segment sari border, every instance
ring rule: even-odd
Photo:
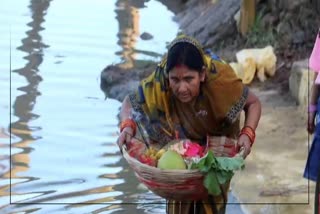
[[[137,125],[144,129],[147,133],[139,133],[142,135],[147,135],[148,138],[156,142],[161,148],[170,141],[173,139],[169,137],[169,136],[162,131],[159,126],[160,124],[160,121],[156,123],[152,123],[144,111],[141,105],[143,105],[142,104],[138,102],[136,93],[130,93],[129,96],[130,103],[133,109],[132,115],[134,120],[136,121]],[[164,125],[165,124],[161,124],[163,127]]]
[[[242,94],[239,100],[236,104],[232,106],[228,113],[226,114],[226,118],[228,122],[232,123],[235,122],[238,117],[243,109],[244,106],[246,102],[249,92],[249,88],[246,86],[244,86]]]

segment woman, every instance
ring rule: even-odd
[[[319,121],[315,121],[316,119],[317,112],[319,112],[320,110],[319,93],[320,77],[317,72],[320,72],[320,30],[319,30],[314,46],[314,47],[309,60],[309,66],[312,70],[316,72],[315,77],[312,88],[310,103],[308,107],[308,124],[307,131],[311,134],[315,133],[312,144],[309,154],[306,167],[304,173],[304,177],[311,180],[316,181],[318,174],[318,170],[320,166],[320,126]],[[317,122],[317,124],[314,123]]]
[[[123,102],[120,117],[121,122],[118,143],[120,147],[125,143],[130,142],[132,137],[140,130],[145,130],[140,132],[143,138],[147,134],[147,142],[156,146],[161,147],[174,138],[187,138],[203,144],[209,135],[210,147],[216,156],[233,156],[242,146],[244,150],[244,158],[249,154],[255,139],[255,132],[261,113],[261,105],[258,99],[237,77],[230,66],[217,57],[205,54],[198,42],[192,38],[183,35],[178,37],[170,44],[168,52],[152,74],[141,82],[136,92],[126,97]],[[199,202],[181,203],[169,201],[167,205],[167,213],[208,213],[224,213],[227,198],[228,184],[220,196],[212,197],[205,201]],[[245,124],[240,132],[239,119],[241,110],[245,110]],[[233,141],[237,141],[236,148]]]

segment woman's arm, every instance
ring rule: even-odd
[[[132,107],[129,100],[129,96],[126,96],[123,101],[122,104],[120,112],[120,134],[117,143],[121,150],[122,145],[127,143],[131,141],[132,137],[134,137],[136,133],[136,125],[134,121],[132,119]]]
[[[240,133],[237,144],[239,148],[243,147],[244,149],[244,157],[246,157],[251,151],[251,147],[254,142],[255,135],[255,131],[258,125],[261,115],[261,105],[260,101],[256,95],[249,90],[249,93],[244,107],[245,115],[245,119],[244,126]]]
[[[248,126],[255,130],[257,128],[261,115],[261,105],[260,101],[256,95],[249,90],[249,93],[247,98],[246,103],[244,107],[245,115],[245,121],[244,126]]]

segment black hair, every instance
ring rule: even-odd
[[[204,64],[203,58],[199,50],[193,45],[189,43],[185,42],[180,42],[171,47],[168,52],[167,58],[166,73],[168,74],[170,70],[172,70],[175,66],[180,64],[184,65],[193,70],[200,72],[198,73],[202,72],[202,71]]]

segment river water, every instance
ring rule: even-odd
[[[165,213],[165,201],[140,186],[128,165],[122,157],[115,143],[117,136],[117,115],[120,102],[112,99],[106,99],[99,86],[100,71],[108,65],[117,63],[130,68],[138,61],[152,60],[157,61],[166,50],[166,44],[174,38],[180,28],[172,19],[174,14],[164,5],[158,1],[92,0],[3,0],[0,10],[0,53],[1,59],[0,72],[0,213]],[[139,37],[145,31],[154,36],[149,40],[144,40]]]

